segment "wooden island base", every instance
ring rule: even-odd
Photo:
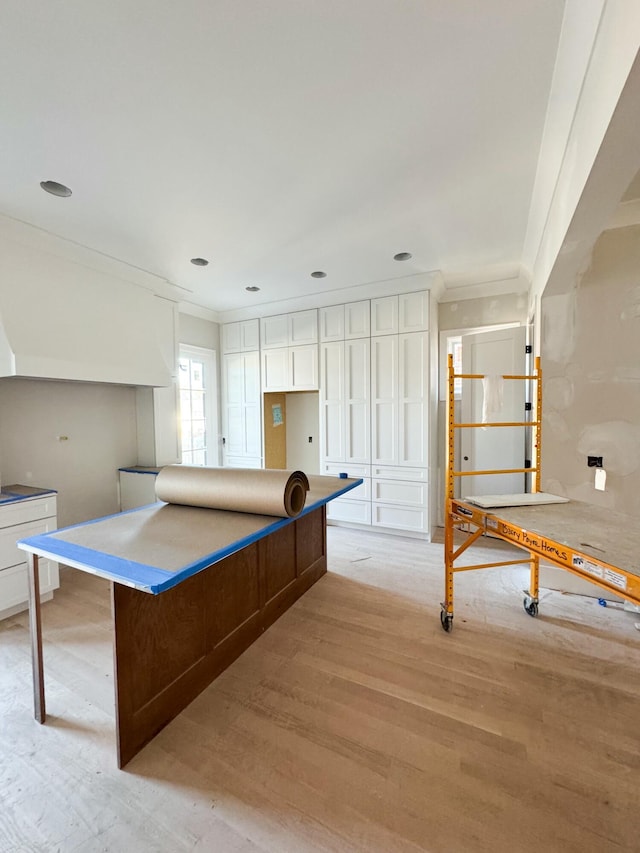
[[[201,571],[165,592],[154,595],[112,582],[117,753],[118,767],[122,768],[165,726],[246,649],[326,572],[326,510],[324,505],[282,528]]]

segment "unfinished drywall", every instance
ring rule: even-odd
[[[440,303],[438,307],[438,327],[440,331],[447,330],[456,330],[516,322],[525,324],[527,320],[528,298],[526,294],[511,293],[498,296],[481,297],[453,302]]]
[[[118,512],[118,467],[135,464],[137,451],[135,388],[114,385],[19,379],[0,379],[0,466],[3,484],[16,483],[52,488],[58,491],[58,524],[62,526]]]
[[[543,434],[542,485],[545,490],[635,515],[640,508],[640,225],[603,232],[595,245],[590,264],[570,292],[542,299]],[[594,469],[587,466],[587,455],[602,456],[607,476],[605,492],[594,488]]]

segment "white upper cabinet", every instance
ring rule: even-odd
[[[390,296],[373,299],[371,301],[371,336],[398,334],[398,296]]]
[[[320,342],[326,342],[370,337],[370,300],[364,300],[357,302],[332,306],[320,309],[319,313],[320,335]]]
[[[319,309],[320,342],[324,342],[339,341],[344,339],[345,335],[345,305],[336,305]]]
[[[269,349],[318,343],[318,316],[317,309],[310,310],[262,318],[261,323],[261,349]]]
[[[429,306],[428,291],[403,294],[375,299],[371,300],[371,336],[384,335],[420,331],[425,331],[429,328],[428,317]]]
[[[262,318],[260,322],[261,328],[261,348],[264,349],[281,347],[285,347],[289,345],[289,329],[288,314]]]
[[[424,291],[402,294],[398,298],[398,329],[399,333],[419,331],[426,331],[429,327],[429,307],[428,292]]]
[[[223,353],[254,351],[259,349],[259,321],[257,319],[224,324],[222,327],[222,349]]]
[[[344,327],[345,335],[344,333],[345,340],[369,337],[371,328],[370,317],[370,300],[364,300],[359,302],[349,303],[344,306],[345,316]]]
[[[318,326],[317,309],[310,310],[293,313],[288,315],[289,323],[289,346],[297,346],[311,344],[316,344],[318,341]]]

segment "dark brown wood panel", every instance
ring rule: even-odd
[[[296,533],[296,527],[299,523],[299,519],[293,524],[288,525],[269,536],[259,541],[260,558],[264,566],[268,569],[264,576],[265,580],[265,594],[267,602],[271,600],[296,579],[296,555],[295,551]]]
[[[317,580],[326,572],[325,513],[321,508],[273,533],[268,537],[207,568],[175,587],[155,597],[116,583],[112,589],[118,755],[118,764],[121,768],[150,740],[228,666]]]
[[[298,576],[326,557],[326,527],[323,516],[324,508],[322,514],[312,513],[299,519],[296,524],[296,568]]]
[[[228,557],[205,573],[205,599],[203,603],[206,608],[209,634],[207,648],[208,652],[227,638],[235,630],[260,610],[258,551],[258,544],[253,544]]]

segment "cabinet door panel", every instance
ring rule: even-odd
[[[315,345],[294,347],[289,348],[290,360],[290,389],[295,390],[317,390],[318,386],[318,347]]]
[[[398,387],[399,394],[398,463],[413,466],[427,466],[428,459],[428,334],[423,332],[399,335],[399,377]]]
[[[289,338],[288,343],[293,346],[316,343],[318,339],[317,316],[317,309],[311,309],[311,310],[293,313],[289,315]]]
[[[285,314],[262,318],[260,336],[262,349],[288,346],[289,340],[289,326],[288,315]]]
[[[262,387],[264,392],[288,390],[289,362],[289,349],[287,347],[263,351],[262,356]]]
[[[372,412],[372,461],[377,464],[397,464],[398,399],[397,394],[398,370],[397,360],[398,352],[398,339],[396,335],[371,338]]]
[[[343,340],[345,335],[345,306],[340,305],[319,309],[320,338],[321,342],[337,341]]]
[[[257,351],[259,348],[259,322],[256,318],[255,320],[242,321],[240,324],[240,343],[242,351]]]
[[[241,349],[241,325],[238,321],[233,323],[229,323],[222,326],[222,349],[223,353],[230,353],[239,352]]]
[[[382,335],[397,334],[398,330],[398,296],[391,296],[371,300],[371,336]]]
[[[398,318],[398,332],[402,333],[416,331],[424,331],[428,329],[428,313],[429,309],[428,300],[428,292],[422,291],[413,293],[403,294],[399,295]]]
[[[369,338],[371,328],[370,315],[370,300],[365,300],[354,303],[350,303],[344,306],[344,339],[363,338]]]
[[[320,389],[321,421],[321,458],[339,461],[344,460],[344,343],[340,341],[324,343],[321,347],[321,361],[320,370],[321,374]]]

